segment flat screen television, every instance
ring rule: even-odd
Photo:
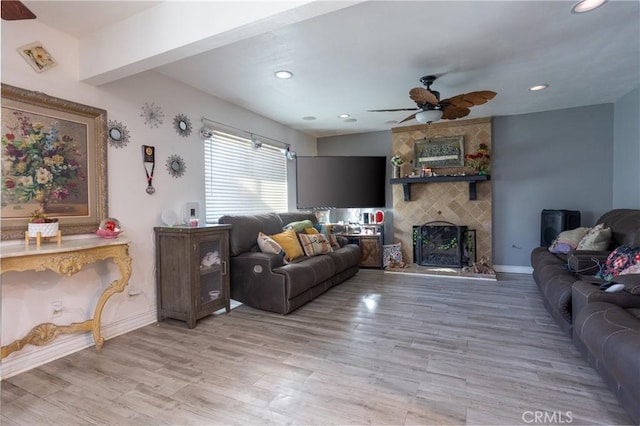
[[[360,208],[380,208],[385,207],[386,177],[387,158],[383,156],[298,156],[296,161],[297,190],[297,209]]]

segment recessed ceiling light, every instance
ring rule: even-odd
[[[289,71],[283,70],[281,70],[274,73],[275,76],[280,79],[289,79],[293,77],[293,73]]]
[[[338,118],[349,118],[350,116],[350,114],[342,114],[338,115]]]
[[[572,13],[583,13],[591,11],[603,5],[608,0],[582,0],[574,5],[571,10]]]
[[[536,85],[529,88],[529,91],[540,91],[545,89],[549,87],[548,86],[547,84],[543,84],[541,85]]]
[[[304,120],[309,121],[317,120],[315,116],[306,116],[301,118]]]
[[[384,124],[396,124],[399,122],[396,120],[391,120],[384,122]]]

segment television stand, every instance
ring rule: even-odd
[[[368,224],[360,225],[361,233],[346,233],[341,235],[348,239],[348,243],[358,245],[361,249],[362,255],[359,266],[365,268],[383,268],[383,261],[382,257],[383,253],[383,240],[384,242],[383,228],[383,224],[374,225]]]

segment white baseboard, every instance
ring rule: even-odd
[[[502,265],[493,265],[493,269],[494,268],[496,272],[513,273],[526,274],[532,274],[533,272],[533,268],[528,266],[524,266]]]
[[[59,358],[69,355],[94,345],[92,334],[88,331],[87,333],[67,335],[61,336],[53,342],[45,346],[38,347],[34,346],[27,346],[21,351],[12,353],[8,358],[4,359],[0,365],[0,380],[5,379],[47,363]],[[102,327],[102,334],[106,341],[104,345],[108,345],[108,339],[115,337],[153,323],[157,321],[156,311],[152,311],[137,315]]]

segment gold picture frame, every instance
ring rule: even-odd
[[[64,235],[90,233],[95,231],[108,213],[107,160],[107,112],[101,109],[54,97],[41,93],[3,84],[1,88],[2,104],[2,139],[1,150],[2,164],[0,218],[1,236],[2,240],[23,238],[27,224],[33,212],[42,208],[48,217],[59,218],[59,226]]]
[[[426,138],[414,141],[414,164],[416,169],[421,169],[422,167],[435,168],[443,168],[464,167],[464,136],[452,136],[450,137]]]

